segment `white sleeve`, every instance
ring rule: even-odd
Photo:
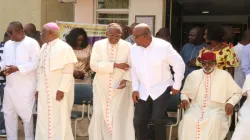
[[[36,42],[35,42],[29,45],[29,51],[30,59],[31,61],[24,64],[20,65],[17,66],[21,74],[24,75],[32,71],[36,70],[39,64],[39,53],[40,47],[38,43]]]
[[[175,73],[174,76],[175,81],[173,85],[173,88],[177,90],[179,90],[181,88],[183,77],[184,79],[185,65],[185,64],[182,58],[176,51],[176,49],[175,51],[170,43],[169,42],[169,46],[166,48],[168,48],[167,53],[167,62],[172,66]]]
[[[130,53],[130,57],[131,67],[131,72],[132,86],[132,91],[138,91],[139,89],[139,81],[136,71],[136,66],[135,68],[136,64],[134,64],[132,53]]]
[[[101,57],[101,53],[103,52],[99,52],[98,47],[100,47],[95,45],[97,44],[94,44],[92,51],[91,57],[90,60],[90,66],[91,68],[94,72],[102,74],[106,74],[113,73],[114,69],[114,62],[106,61],[100,59],[102,59]]]

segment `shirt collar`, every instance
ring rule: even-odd
[[[53,45],[60,39],[58,38],[53,40],[47,43],[50,45]]]
[[[148,47],[144,49],[151,49],[152,48],[155,41],[155,39],[152,35],[152,40]]]

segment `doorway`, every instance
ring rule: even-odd
[[[250,3],[244,3],[244,0],[237,0],[237,4],[234,0],[176,0],[167,0],[166,5],[166,23],[165,27],[169,27],[171,31],[172,44],[179,53],[183,46],[187,41],[188,34],[191,28],[198,26],[203,27],[209,24],[217,24],[231,26],[234,28],[234,33],[235,35],[233,40],[233,44],[236,45],[239,41],[241,37],[243,32],[246,31],[249,25],[248,24],[250,20],[249,15],[250,17],[250,10]]]

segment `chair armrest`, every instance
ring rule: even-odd
[[[236,104],[234,107],[234,111],[237,112],[238,112],[240,108],[239,104]]]
[[[87,103],[86,102],[88,101],[84,100],[82,102],[83,105]]]

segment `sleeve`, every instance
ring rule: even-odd
[[[70,63],[72,64],[68,64],[64,66],[63,71],[62,78],[60,83],[59,88],[58,90],[63,92],[65,93],[69,92],[70,89],[73,83],[74,78],[73,77],[74,67],[74,63]]]
[[[133,55],[131,50],[130,56],[131,68],[131,72],[132,86],[132,91],[139,91],[139,79],[136,72],[136,68],[134,63],[132,55]]]
[[[187,64],[188,60],[185,60],[185,58],[184,54],[186,50],[187,46],[186,44],[185,44],[182,49],[180,53],[181,56],[185,64]]]
[[[189,99],[187,95],[185,94],[181,94],[181,100],[187,100],[189,103]]]
[[[38,43],[35,40],[34,43],[30,44],[29,47],[29,51],[30,59],[31,61],[24,64],[20,65],[17,66],[21,74],[24,75],[28,74],[28,73],[37,69],[39,62],[38,64],[39,60],[39,51],[40,47]]]
[[[226,58],[226,67],[238,67],[239,66],[239,62],[238,58],[237,58],[234,50],[229,48],[228,46],[227,49],[223,49],[223,51],[227,51],[222,53],[225,53],[227,55]]]
[[[95,43],[92,50],[92,54],[90,60],[90,68],[95,72],[101,74],[106,74],[113,73],[114,69],[114,62],[113,62],[102,60],[101,55],[102,52],[100,52],[98,47],[101,47],[95,44],[97,43]]]
[[[250,53],[248,48],[246,47],[244,48],[243,49],[241,59],[241,69],[244,74],[245,75],[246,75],[250,74],[250,58],[249,53]]]
[[[174,72],[174,77],[175,81],[173,85],[173,88],[177,90],[179,90],[181,88],[183,77],[184,79],[185,65],[185,64],[183,60],[180,55],[176,52],[176,49],[175,51],[170,43],[169,42],[167,49],[168,47],[167,54],[167,59],[166,59],[168,63],[172,66],[175,73]]]
[[[131,81],[131,72],[129,71],[131,71],[131,67],[130,54],[131,44],[129,43],[128,42],[129,46],[128,47],[130,48],[128,54],[128,64],[130,67],[130,69],[127,71],[125,73],[123,77],[124,80]]]
[[[202,48],[204,49],[200,50],[196,60],[196,66],[197,66],[201,67],[201,63],[200,62],[201,58],[201,54],[205,52],[205,48]]]
[[[238,103],[242,96],[242,91],[241,89],[236,83],[230,74],[228,72],[228,77],[227,75],[228,79],[227,77],[228,87],[227,92],[229,93],[233,93],[233,94],[230,99],[226,102],[232,104],[234,106]]]

